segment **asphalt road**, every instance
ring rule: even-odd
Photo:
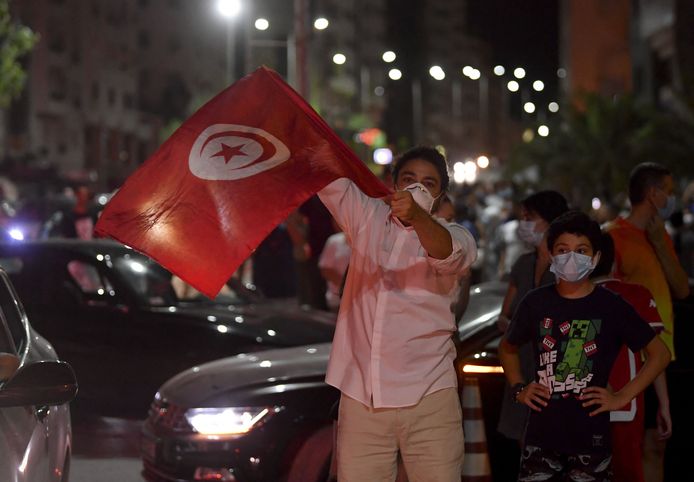
[[[70,482],[140,482],[145,481],[140,474],[142,465],[138,455],[139,437],[141,421],[124,419],[92,416],[81,416],[73,414],[73,454],[70,472]]]

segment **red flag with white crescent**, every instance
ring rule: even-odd
[[[389,190],[339,138],[310,106],[272,70],[262,67],[223,91],[191,116],[142,166],[131,175],[105,208],[95,227],[96,235],[111,237],[149,256],[212,299],[238,267],[273,229],[308,198],[334,180],[343,177],[351,178],[368,196],[379,197],[389,194]]]

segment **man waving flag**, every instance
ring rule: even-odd
[[[212,299],[233,273],[275,226],[312,195],[334,180],[343,177],[350,178],[368,195],[374,197],[386,196],[390,192],[332,131],[314,110],[272,70],[262,67],[222,92],[191,116],[125,183],[107,205],[95,227],[97,235],[111,237],[146,254]]]

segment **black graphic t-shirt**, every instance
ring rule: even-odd
[[[596,406],[584,407],[578,398],[584,388],[591,386],[606,387],[611,368],[622,345],[626,344],[634,352],[641,350],[654,338],[655,332],[620,295],[598,286],[587,296],[577,299],[562,298],[554,285],[542,287],[529,292],[519,305],[507,333],[507,340],[516,346],[532,340],[535,358],[535,381],[550,388],[551,397],[547,405],[539,413],[531,409],[524,443],[566,453],[583,454],[610,451],[608,411],[590,418],[589,414]]]

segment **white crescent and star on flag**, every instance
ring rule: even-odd
[[[270,169],[288,160],[290,156],[290,152],[287,146],[276,137],[262,129],[243,125],[231,124],[213,124],[205,129],[194,142],[189,155],[189,169],[196,177],[207,180],[236,180],[249,177]],[[262,143],[248,136],[249,134],[261,138],[274,147],[274,153],[268,153]],[[265,160],[257,162],[260,158]]]

